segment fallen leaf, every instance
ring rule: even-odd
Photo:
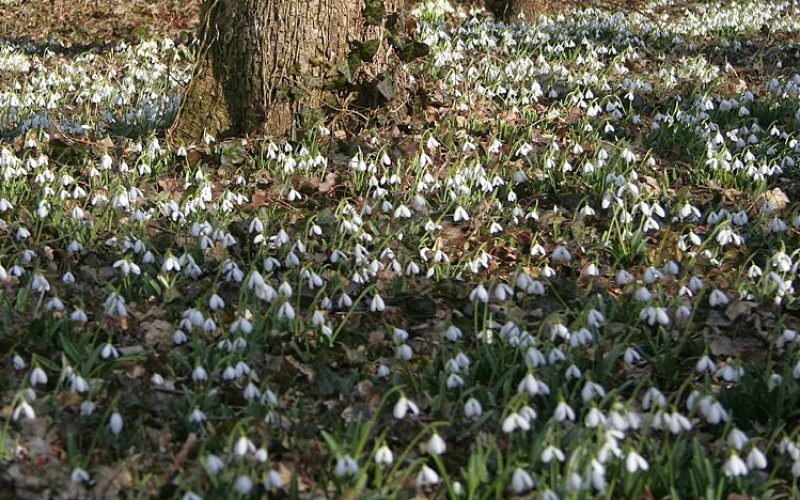
[[[151,321],[142,323],[140,326],[144,333],[145,344],[155,348],[162,348],[169,347],[172,341],[171,337],[173,330],[172,324],[162,319],[156,319]]]
[[[738,300],[730,303],[726,309],[725,314],[731,321],[735,320],[740,316],[745,314],[749,314],[757,305],[757,303],[749,301],[738,301]]]

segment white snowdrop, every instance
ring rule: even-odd
[[[466,210],[462,206],[458,206],[455,210],[453,217],[454,222],[469,221],[470,217]]]
[[[109,420],[109,428],[113,434],[117,435],[120,434],[123,428],[124,424],[123,418],[119,412],[114,412],[111,416]]]
[[[709,305],[712,307],[723,306],[728,304],[729,300],[725,293],[718,289],[714,289],[711,293],[709,297]]]
[[[428,453],[434,455],[440,455],[445,453],[447,449],[446,443],[445,442],[438,433],[434,433],[428,441],[426,448]]]
[[[409,412],[414,415],[419,415],[419,409],[415,403],[404,396],[401,396],[398,400],[393,409],[393,414],[395,418],[400,420],[404,419]]]
[[[346,455],[338,459],[334,469],[334,474],[338,477],[343,477],[356,474],[359,472],[360,468],[357,462],[350,455]]]
[[[737,453],[732,452],[723,466],[723,472],[726,477],[735,477],[747,475],[749,471],[745,462],[741,459]]]
[[[481,416],[483,412],[482,407],[479,401],[474,398],[469,398],[464,405],[464,414],[466,418],[471,419],[476,419]]]
[[[439,474],[428,466],[427,465],[423,465],[418,474],[415,481],[417,489],[421,489],[429,486],[433,486],[439,484],[440,480]]]
[[[632,475],[638,471],[646,471],[649,469],[649,465],[647,461],[640,455],[636,451],[632,450],[628,452],[625,461],[626,470]]]
[[[754,470],[763,470],[767,468],[768,462],[766,457],[764,453],[757,447],[753,446],[748,454],[746,458],[746,464],[749,469]]]
[[[556,460],[562,462],[566,459],[564,452],[560,449],[552,445],[548,445],[542,452],[541,457],[542,462],[546,464]]]
[[[379,466],[385,467],[390,465],[394,462],[394,457],[393,453],[390,448],[386,445],[382,445],[376,452],[374,457],[375,463]]]
[[[520,468],[516,468],[512,475],[511,482],[511,489],[516,495],[522,494],[530,490],[534,487],[534,481],[528,472]]]
[[[234,482],[234,489],[238,494],[243,495],[248,495],[251,491],[253,487],[253,483],[251,478],[246,475],[238,475]]]

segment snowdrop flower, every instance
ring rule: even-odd
[[[590,327],[597,328],[601,326],[605,323],[605,319],[602,313],[595,309],[590,309],[587,314],[587,323]]]
[[[233,451],[235,455],[239,457],[243,457],[249,453],[255,453],[256,448],[253,442],[245,436],[241,436],[234,445]]]
[[[479,284],[470,292],[469,297],[470,301],[474,303],[479,302],[484,303],[488,302],[489,298],[488,291],[484,288],[482,284]]]
[[[781,233],[787,231],[788,227],[786,223],[781,218],[775,217],[770,220],[768,227],[769,231],[773,233]]]
[[[90,480],[90,476],[87,471],[79,467],[75,467],[72,471],[70,475],[70,482],[76,484],[85,483]]]
[[[542,452],[541,457],[542,462],[546,464],[550,463],[554,460],[558,460],[559,462],[563,462],[566,457],[562,450],[552,445],[548,445]]]
[[[769,378],[768,383],[768,387],[769,391],[773,391],[780,386],[783,382],[783,376],[776,373],[772,373]]]
[[[432,469],[426,465],[423,465],[421,469],[416,478],[416,488],[421,489],[430,486],[436,485],[440,482],[440,478],[438,474]]]
[[[582,377],[582,373],[580,369],[576,365],[572,364],[567,369],[565,373],[565,378],[567,381],[572,380],[577,380]]]
[[[592,407],[584,419],[584,423],[587,428],[595,428],[606,424],[606,418],[601,411],[596,407]]]
[[[35,411],[25,399],[22,399],[17,405],[12,413],[12,419],[17,422],[21,417],[27,419],[35,419]]]
[[[640,470],[642,471],[646,471],[649,469],[649,465],[647,461],[640,455],[636,451],[632,450],[627,454],[625,462],[626,468],[629,473],[633,474]]]
[[[208,375],[206,370],[201,365],[197,365],[194,369],[192,373],[192,380],[199,383],[205,383],[208,379]]]
[[[581,276],[584,278],[596,278],[600,273],[599,269],[595,263],[588,263],[581,271]]]
[[[631,366],[638,364],[642,359],[640,354],[633,348],[626,348],[625,353],[624,351],[623,359],[626,365]]]
[[[746,458],[746,464],[749,469],[753,469],[762,470],[766,469],[768,464],[767,459],[763,452],[757,447],[753,446],[748,454]]]
[[[554,416],[555,420],[559,422],[563,422],[567,420],[574,421],[576,417],[573,409],[566,402],[562,400],[556,407],[554,412]]]
[[[646,287],[640,287],[636,292],[634,296],[635,299],[640,302],[647,302],[652,299],[652,295]]]
[[[239,475],[236,479],[234,483],[234,487],[235,491],[241,495],[248,495],[251,491],[253,487],[253,483],[249,476],[245,475]]]
[[[384,301],[380,295],[376,293],[371,300],[370,305],[370,311],[375,312],[380,312],[384,311],[386,306]]]
[[[413,415],[419,415],[419,409],[415,403],[404,396],[401,396],[395,405],[393,409],[393,414],[395,418],[400,420],[404,419],[410,411]]]
[[[354,475],[358,473],[360,469],[358,464],[350,455],[346,455],[339,458],[334,469],[334,473],[337,477],[341,478],[350,475]]]
[[[689,419],[677,412],[666,414],[668,413],[663,413],[663,421],[671,432],[676,435],[684,431],[688,431],[692,429],[692,425]]]
[[[31,283],[31,288],[37,293],[44,293],[50,291],[50,285],[46,278],[42,275],[36,274],[33,279]]]
[[[551,262],[555,264],[564,264],[571,261],[572,257],[570,253],[565,246],[558,246],[552,253],[550,257]]]
[[[646,284],[651,284],[663,278],[663,274],[658,270],[650,266],[644,273],[644,280]]]
[[[118,435],[122,431],[124,423],[121,414],[118,412],[114,412],[111,416],[109,422],[109,428],[114,435]]]
[[[80,413],[85,416],[92,415],[96,409],[96,405],[92,401],[86,400],[81,403],[80,408]]]
[[[224,462],[220,458],[213,454],[209,454],[204,461],[204,468],[209,475],[214,476],[218,475],[224,467]]]
[[[719,369],[718,369],[716,374],[723,379],[728,382],[738,382],[744,374],[744,369],[740,366],[736,366],[726,363]]]
[[[545,395],[550,393],[547,385],[534,377],[532,373],[528,373],[518,385],[518,393],[526,393],[532,397],[541,394]]]
[[[600,385],[596,383],[591,381],[587,381],[582,389],[581,393],[582,399],[585,403],[590,401],[596,398],[601,398],[605,397],[606,393],[605,389]]]
[[[469,215],[463,207],[459,206],[455,209],[455,210],[453,218],[455,223],[456,222],[465,221],[469,221],[470,219]]]
[[[209,299],[209,307],[212,311],[216,311],[224,308],[225,304],[224,300],[218,295],[214,292]]]
[[[374,457],[375,463],[379,466],[384,467],[388,466],[392,464],[394,459],[394,455],[389,447],[383,444],[376,452]]]
[[[529,473],[523,469],[517,468],[512,475],[511,484],[511,490],[518,495],[526,492],[530,490],[534,487],[534,483]]]
[[[30,374],[29,379],[31,386],[46,385],[48,381],[48,378],[44,370],[39,367],[35,367]]]
[[[492,297],[499,302],[504,302],[513,296],[513,289],[504,283],[499,283],[492,289]]]
[[[206,415],[200,409],[196,408],[189,415],[188,419],[190,423],[198,424],[204,422],[206,419]]]
[[[663,307],[655,307],[649,306],[642,310],[639,315],[640,320],[645,321],[649,326],[653,326],[657,324],[664,326],[668,325],[670,321],[666,311]]]
[[[27,366],[27,364],[25,360],[19,355],[15,355],[12,359],[12,365],[14,369],[20,371],[20,370],[24,370]]]
[[[709,305],[712,307],[723,306],[728,304],[729,300],[727,296],[719,289],[714,289],[711,293],[709,297]]]
[[[255,460],[260,463],[265,463],[268,459],[268,452],[264,448],[260,448],[255,451],[254,456]]]
[[[655,407],[662,407],[666,405],[666,397],[657,389],[652,387],[647,390],[643,398],[642,407],[645,411]]]
[[[396,351],[398,358],[404,361],[408,361],[412,359],[413,355],[413,349],[407,344],[402,344],[397,347]]]
[[[708,372],[712,372],[715,366],[714,362],[706,355],[704,355],[698,361],[695,367],[696,372],[699,373]]]
[[[501,426],[504,433],[509,434],[513,432],[518,429],[525,431],[530,430],[530,425],[529,421],[518,413],[514,412],[507,416],[503,421]]]
[[[296,316],[295,311],[292,305],[288,302],[283,302],[279,308],[277,314],[277,318],[280,320],[286,320],[290,322],[294,320]]]
[[[84,378],[79,375],[77,375],[72,378],[71,383],[71,391],[77,394],[82,394],[88,392],[89,386],[87,382]]]
[[[412,216],[411,212],[407,206],[400,204],[395,210],[393,215],[395,219],[406,219]]]
[[[464,413],[465,417],[472,420],[476,419],[482,415],[482,407],[479,401],[475,398],[471,398],[466,401],[464,408]]]
[[[615,280],[618,286],[624,286],[632,282],[634,278],[628,271],[624,270],[620,270],[616,275]]]
[[[737,453],[732,452],[723,467],[723,472],[726,477],[737,477],[747,475],[749,471],[745,462],[741,459]]]
[[[127,317],[127,311],[124,298],[116,292],[111,292],[104,302],[104,310],[107,315],[111,317]]]
[[[427,444],[427,453],[434,455],[440,455],[446,452],[447,447],[445,442],[438,433],[434,433],[428,441]]]
[[[749,441],[749,439],[744,432],[735,427],[728,433],[728,444],[738,451],[740,451],[746,446]]]
[[[268,472],[266,483],[265,481],[265,487],[267,490],[274,489],[280,489],[284,487],[284,482],[279,471],[272,469]]]

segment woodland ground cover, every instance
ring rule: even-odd
[[[0,7],[29,13],[0,44],[0,482],[16,496],[211,498],[260,495],[373,497],[722,498],[735,494],[776,498],[800,496],[798,304],[794,288],[799,263],[800,49],[800,13],[792,2],[706,3],[669,11],[658,1],[627,12],[590,8],[503,23],[481,12],[437,0],[415,8],[417,37],[431,47],[430,55],[408,66],[415,88],[408,112],[368,117],[345,112],[283,141],[255,138],[169,149],[162,140],[190,74],[195,45],[179,32],[192,23],[175,15],[162,33],[144,15],[105,13],[123,20],[118,33],[59,25],[55,39],[35,22],[43,2],[2,2]]]

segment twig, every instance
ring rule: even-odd
[[[160,479],[159,486],[162,487],[168,484],[175,475],[180,469],[186,461],[197,442],[197,435],[193,432],[188,435],[188,436],[169,468],[163,473]]]

